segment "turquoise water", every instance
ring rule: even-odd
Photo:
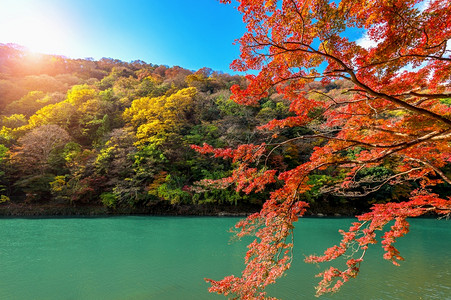
[[[230,242],[231,235],[227,231],[238,219],[232,218],[143,217],[116,217],[112,218],[26,219],[0,219],[0,299],[226,299],[207,292],[208,285],[203,281],[204,277],[220,279],[229,274],[239,274],[243,266],[243,256],[246,250],[246,242]],[[406,259],[399,268],[381,258],[380,245],[375,245],[367,255],[359,277],[343,287],[339,293],[322,297],[318,299],[451,299],[451,222],[431,219],[412,219],[411,233],[399,240],[398,247]],[[298,222],[295,234],[295,260],[287,275],[269,289],[269,295],[284,299],[314,299],[314,286],[319,280],[313,277],[321,268],[303,263],[304,254],[320,253],[334,242],[339,240],[338,228],[347,228],[352,219],[322,219],[306,218]]]

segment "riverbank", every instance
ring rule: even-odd
[[[98,205],[77,205],[52,204],[6,203],[0,205],[0,216],[14,217],[39,216],[103,216],[126,215],[147,215],[170,216],[240,216],[244,217],[259,211],[261,207],[260,205],[242,204],[235,205],[225,204],[175,204],[173,205],[167,202],[161,201],[146,206],[133,208],[121,208],[113,209]],[[342,205],[338,206],[324,203],[313,203],[305,215],[322,217],[325,216],[354,216],[366,211],[361,208],[357,208],[350,205]]]
[[[210,205],[206,204],[202,205],[173,205],[163,202],[159,202],[154,204],[142,207],[130,208],[121,208],[113,209],[98,205],[81,205],[77,206],[52,204],[35,204],[11,203],[0,206],[0,216],[16,217],[27,216],[98,216],[131,215],[160,215],[175,216],[179,215],[192,216],[246,216],[259,210],[260,206],[246,206],[240,205],[236,206],[228,205]]]

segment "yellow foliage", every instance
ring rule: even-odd
[[[27,122],[26,116],[22,114],[13,114],[9,116],[2,116],[0,119],[0,124],[3,126],[10,128],[16,128],[25,125]]]
[[[15,139],[15,129],[12,129],[5,126],[2,126],[1,130],[0,128],[0,139],[2,139],[6,141],[10,141]]]
[[[75,107],[70,103],[65,101],[54,104],[51,104],[44,107],[39,110],[33,115],[30,118],[28,123],[28,128],[34,128],[42,125],[51,124],[56,124],[62,126],[68,124],[71,117],[75,112]]]
[[[192,106],[193,102],[193,98],[198,91],[194,88],[190,87],[181,90],[169,96],[164,96],[151,98],[147,97],[141,98],[133,101],[130,108],[126,109],[123,114],[123,118],[137,129],[137,136],[139,140],[146,140],[158,134],[167,134],[176,131],[186,120],[186,114]]]
[[[79,112],[84,115],[94,115],[102,111],[103,110],[102,101],[98,99],[90,99],[80,105],[78,109]]]
[[[61,192],[65,188],[67,184],[65,178],[65,176],[55,176],[54,181],[52,182],[50,182],[51,190],[54,192]]]
[[[0,195],[0,203],[4,203],[10,201],[10,198],[8,196],[4,195]]]
[[[70,91],[68,92],[66,101],[69,103],[78,107],[79,106],[83,103],[91,99],[94,99],[97,95],[97,91],[87,85],[77,85],[72,87]]]

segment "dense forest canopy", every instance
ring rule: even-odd
[[[0,168],[1,172],[0,191],[3,201],[34,204],[45,203],[76,205],[104,205],[110,208],[143,206],[150,202],[166,201],[173,203],[235,202],[242,197],[233,190],[209,191],[193,194],[192,185],[203,178],[218,178],[230,171],[231,163],[199,157],[188,145],[207,141],[218,146],[242,144],[252,137],[262,115],[258,109],[240,109],[230,98],[229,88],[234,84],[245,85],[246,81],[243,77],[219,73],[207,68],[195,72],[187,69],[148,64],[142,61],[125,62],[107,58],[96,61],[89,59],[71,59],[58,56],[33,54],[18,45],[1,45],[0,50]],[[274,107],[282,100],[268,100]]]
[[[18,45],[0,45],[0,169],[1,173],[0,190],[4,204],[37,205],[43,204],[76,206],[85,205],[104,206],[112,211],[123,208],[137,208],[163,202],[174,204],[250,204],[261,205],[268,194],[261,189],[256,195],[241,191],[230,183],[212,187],[210,182],[232,174],[235,163],[220,158],[208,157],[196,153],[191,147],[205,143],[217,147],[234,147],[251,142],[256,144],[273,139],[272,134],[256,129],[268,121],[283,119],[294,115],[289,109],[289,102],[275,91],[252,106],[240,106],[230,99],[230,88],[235,85],[245,88],[249,81],[242,76],[219,73],[207,68],[194,71],[181,68],[148,64],[142,61],[125,62],[107,58],[96,61],[89,59],[71,59],[58,56],[33,54]],[[292,139],[297,136],[313,132],[309,127],[282,129],[277,139],[287,142],[274,152],[266,163],[282,171],[307,161],[314,147],[323,143]],[[350,201],[316,189],[308,195],[311,202],[332,202],[339,205]],[[336,94],[348,86],[344,81],[338,80],[325,86],[317,82],[316,86],[325,93]],[[402,192],[388,187],[358,207],[365,209],[373,202],[384,199],[383,195],[390,194],[402,197]]]

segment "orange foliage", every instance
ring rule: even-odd
[[[274,170],[261,169],[258,161],[266,161],[280,144],[245,145],[235,149],[214,149],[207,145],[196,148],[199,152],[232,159],[239,165],[231,177],[222,179],[223,183],[235,183],[239,191],[260,190],[277,177],[283,184],[281,188],[273,191],[260,212],[238,223],[239,236],[253,234],[258,238],[250,244],[245,260],[246,266],[241,277],[229,276],[220,281],[206,280],[212,284],[210,291],[226,295],[232,294],[242,299],[262,299],[266,297],[264,288],[275,281],[290,265],[291,234],[294,222],[304,213],[309,204],[300,200],[300,195],[312,188],[308,183],[309,175],[332,165],[346,173],[345,178],[328,189],[344,196],[350,188],[363,184],[356,179],[363,170],[383,165],[388,166],[393,173],[380,181],[376,187],[364,189],[362,194],[373,192],[384,185],[416,180],[420,187],[412,192],[409,201],[375,205],[369,213],[360,216],[347,233],[342,231],[343,239],[340,244],[329,249],[321,256],[310,256],[307,262],[325,262],[350,254],[345,271],[333,267],[318,275],[323,278],[317,289],[317,294],[336,291],[343,283],[356,276],[369,244],[377,243],[375,230],[382,230],[391,221],[396,221],[381,238],[386,258],[396,264],[403,259],[393,245],[394,241],[408,232],[407,217],[415,217],[431,212],[449,216],[451,209],[451,198],[445,199],[431,192],[429,188],[439,183],[451,185],[451,180],[442,170],[450,163],[451,107],[443,99],[451,97],[449,82],[451,71],[450,51],[447,43],[451,36],[451,7],[447,0],[417,1],[344,0],[340,1],[314,0],[237,0],[248,30],[240,40],[241,56],[231,64],[236,71],[258,70],[258,75],[247,75],[249,84],[244,90],[237,86],[232,87],[233,99],[240,104],[253,105],[274,90],[290,101],[290,109],[295,115],[282,120],[272,120],[260,130],[276,130],[283,127],[310,126],[315,133],[293,139],[320,139],[328,141],[314,150],[308,162],[279,174]],[[325,86],[335,80],[342,80],[352,83],[341,96],[310,88],[319,82]],[[372,45],[364,46],[346,37],[349,28],[364,29]]]

